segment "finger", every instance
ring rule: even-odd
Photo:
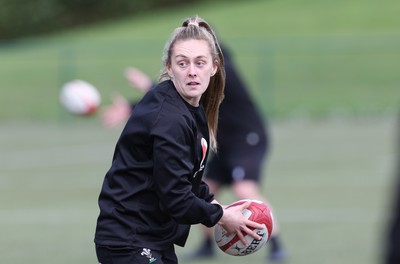
[[[243,230],[244,232],[252,237],[257,240],[260,240],[261,238],[258,234],[251,229],[247,227],[243,228]]]
[[[246,247],[250,245],[249,244],[242,232],[240,230],[237,232],[236,233],[240,240]]]
[[[242,211],[250,206],[251,202],[247,201],[243,203],[235,206],[235,209],[239,211]]]
[[[250,201],[247,201],[241,205],[242,209],[245,209],[249,207],[251,203]]]
[[[247,219],[245,222],[246,226],[249,227],[257,229],[264,229],[265,227],[265,225],[263,224],[258,223]]]

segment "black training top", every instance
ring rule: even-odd
[[[187,103],[180,97],[171,81],[164,81],[148,92],[136,106],[119,139],[116,146],[111,167],[105,177],[99,199],[100,214],[98,218],[95,239],[96,245],[116,246],[148,247],[155,250],[162,250],[168,248],[174,243],[181,246],[185,244],[188,234],[190,225],[200,223],[209,227],[215,225],[222,216],[223,212],[221,206],[209,203],[214,199],[207,186],[202,180],[203,172],[207,158],[209,137],[207,123],[203,107],[194,107]]]

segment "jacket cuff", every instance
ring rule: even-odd
[[[212,212],[210,215],[209,219],[206,220],[200,223],[208,227],[212,227],[218,223],[222,217],[223,213],[223,210],[221,205],[217,204],[211,204],[212,208]]]

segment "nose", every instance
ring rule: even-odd
[[[197,75],[195,65],[191,64],[189,67],[189,69],[188,73],[189,77],[196,77]]]

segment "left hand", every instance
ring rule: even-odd
[[[255,232],[251,229],[263,229],[264,227],[263,225],[253,221],[249,220],[243,215],[242,211],[250,206],[250,202],[246,202],[239,205],[226,208],[223,207],[224,212],[222,217],[220,220],[219,224],[227,231],[228,235],[231,234],[236,233],[244,245],[248,246],[248,242],[245,238],[246,235],[249,235],[256,239],[260,240],[260,236]]]
[[[103,109],[102,116],[102,122],[103,126],[108,127],[114,127],[127,120],[131,114],[132,111],[131,106],[127,100],[121,95],[117,93],[113,95],[112,100],[112,105],[108,106]]]

